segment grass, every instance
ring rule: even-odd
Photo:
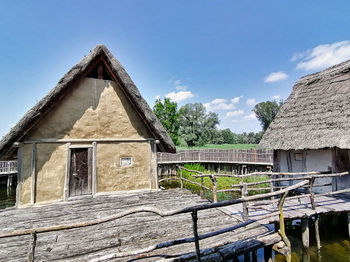
[[[176,147],[177,151],[180,150],[191,150],[210,149],[248,149],[257,148],[258,145],[256,144],[206,144],[206,145],[198,147],[186,147],[178,146]]]
[[[238,184],[242,182],[248,183],[268,180],[268,176],[258,176],[254,177],[239,178],[227,177],[217,177],[217,190],[226,189],[230,189],[232,184]],[[240,192],[219,192],[218,195],[218,199],[219,201],[231,199],[235,199],[240,197]],[[205,169],[203,165],[197,164],[185,164],[185,168],[198,171],[209,174],[210,172]],[[200,194],[200,187],[184,181],[184,188],[191,190],[193,193]],[[198,182],[196,183],[201,183],[201,178],[196,178],[196,179],[191,176],[194,174],[188,171],[184,170],[182,172],[183,177],[188,180]],[[214,187],[209,177],[203,177],[203,182],[204,186],[210,188]],[[205,197],[209,199],[214,199],[211,191],[205,190]],[[269,187],[268,183],[254,186],[255,187]],[[250,191],[249,194],[265,193],[263,191]]]

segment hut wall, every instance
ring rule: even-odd
[[[113,81],[90,78],[85,78],[69,92],[25,137],[22,141],[39,141],[45,139],[101,139],[105,138],[128,139],[147,139],[152,137],[148,129],[131,104],[119,85]],[[102,192],[120,190],[149,189],[150,187],[155,188],[155,162],[155,154],[152,150],[152,143],[146,142],[112,143],[98,143],[96,156],[97,162],[97,192]],[[63,199],[68,149],[67,144],[57,143],[38,143],[35,157],[36,169],[36,202],[44,202]],[[31,175],[32,155],[32,144],[25,144],[23,150],[23,170],[21,175],[20,194],[20,205],[30,204],[32,187]],[[133,166],[120,168],[120,157],[129,157],[133,158]],[[79,145],[72,142],[72,146]]]
[[[135,190],[149,188],[151,183],[149,175],[151,162],[150,159],[151,155],[149,143],[120,143],[116,144],[97,144],[97,174],[98,172],[97,181],[97,192],[106,192],[126,190],[134,189]],[[120,157],[132,157],[132,166],[120,166]]]
[[[280,172],[299,172],[322,171],[327,171],[331,169],[332,163],[332,154],[331,149],[320,149],[318,150],[298,150],[280,151]],[[330,186],[326,186],[328,187],[316,188],[313,190],[317,193],[329,192],[333,188]],[[332,183],[332,178],[325,178],[323,179],[318,179],[314,182],[317,184],[325,184]],[[287,183],[284,184],[287,185]]]

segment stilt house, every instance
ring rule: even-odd
[[[156,151],[175,152],[175,146],[160,122],[154,114],[123,67],[113,56],[105,46],[99,45],[68,72],[49,93],[30,110],[23,117],[0,142],[0,159],[10,159],[17,156],[19,170],[18,174],[17,205],[22,206],[66,200],[78,197],[88,197],[107,192],[157,189],[156,164]]]
[[[292,92],[265,133],[259,145],[262,148],[274,149],[274,171],[287,172],[324,171],[341,172],[350,170],[350,60],[320,72],[308,75],[301,78],[294,86]],[[329,183],[333,190],[338,190],[350,187],[350,176],[344,176],[333,180],[329,179]]]

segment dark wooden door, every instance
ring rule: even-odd
[[[92,174],[91,170],[92,162],[91,152],[91,148],[72,148],[71,151],[70,169],[69,188],[69,196],[75,196],[86,195],[91,194],[92,190],[91,181]]]
[[[350,170],[350,165],[349,150],[336,148],[335,151],[335,160],[332,162],[335,162],[335,170],[332,171],[338,173],[342,172],[345,172]],[[350,188],[350,174],[345,176],[338,177],[334,180],[336,180],[336,185],[335,190],[340,190]]]

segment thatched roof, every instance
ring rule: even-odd
[[[173,142],[164,128],[147,103],[141,95],[138,89],[128,74],[120,63],[110,52],[104,45],[98,45],[76,65],[71,68],[60,80],[56,86],[42,99],[31,109],[20,120],[0,142],[0,158],[4,158],[13,152],[13,143],[22,139],[41,118],[44,115],[51,109],[58,100],[62,99],[69,90],[84,77],[93,73],[97,65],[102,63],[108,70],[107,75],[113,80],[119,83],[128,98],[133,106],[156,139],[160,140],[160,150],[168,152],[175,152],[176,150]]]
[[[346,149],[350,149],[350,60],[329,68],[323,71],[302,77],[294,86],[292,92],[265,133],[259,145],[262,148],[289,150],[290,149],[316,149],[336,147]]]

